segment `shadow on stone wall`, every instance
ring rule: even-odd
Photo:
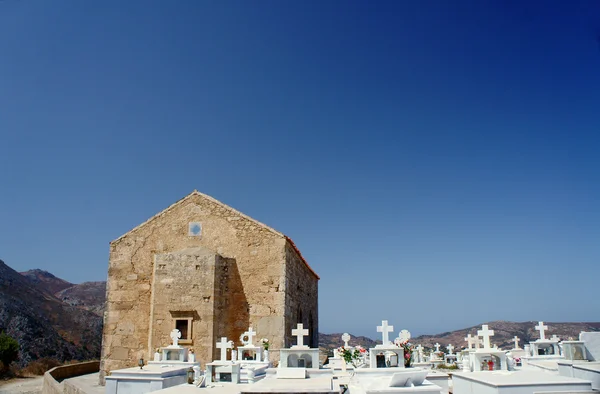
[[[244,290],[236,259],[220,257],[215,272],[215,314],[214,325],[215,341],[213,341],[213,354],[217,355],[221,353],[216,349],[216,343],[222,337],[226,337],[235,342],[235,347],[240,343],[239,337],[249,328],[249,305]]]

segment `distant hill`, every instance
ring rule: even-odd
[[[491,344],[495,344],[504,349],[512,349],[514,345],[513,337],[517,336],[520,340],[519,344],[521,348],[526,344],[539,338],[539,332],[534,328],[538,323],[537,321],[521,322],[494,321],[485,323],[495,334],[490,340]],[[428,349],[433,349],[436,343],[442,345],[440,349],[445,351],[445,347],[451,343],[457,350],[467,346],[465,339],[469,333],[476,337],[477,331],[481,329],[480,325],[459,330],[433,335],[423,335],[410,339],[413,344],[419,344]],[[569,323],[553,322],[544,322],[550,329],[545,333],[548,338],[555,334],[564,341],[570,338],[577,339],[580,332],[585,331],[589,332],[600,331],[600,322]],[[325,334],[319,333],[319,343],[322,353],[342,345],[341,334]],[[355,337],[351,335],[350,346],[359,345],[369,348],[382,341],[376,341],[366,337]]]
[[[62,279],[58,278],[52,274],[46,271],[38,269],[34,269],[24,272],[20,272],[20,274],[27,278],[30,282],[36,286],[38,290],[42,290],[48,293],[53,295],[58,292],[65,289],[73,286],[73,284]]]
[[[538,323],[537,321],[519,322],[497,321],[482,323],[488,325],[490,329],[494,331],[494,335],[490,339],[490,343],[504,349],[512,349],[514,346],[513,336],[517,336],[520,340],[519,344],[521,348],[526,344],[539,338],[539,332],[534,328]],[[422,335],[411,339],[411,342],[418,344],[430,349],[434,348],[435,343],[439,343],[444,348],[451,343],[458,349],[467,347],[467,343],[464,339],[469,333],[473,336],[477,336],[477,331],[481,329],[481,325],[471,327],[450,332],[433,335]],[[571,338],[577,339],[581,331],[600,331],[600,322],[578,323],[544,322],[550,328],[546,333],[547,338],[555,335],[564,340]]]
[[[341,338],[344,333],[339,333],[329,334],[319,333],[319,346],[323,352],[327,352],[343,345],[344,343]],[[350,334],[351,338],[349,342],[349,346],[355,346],[359,345],[368,348],[375,346],[377,343],[376,341],[370,338],[363,336],[355,336]]]
[[[69,287],[55,293],[54,295],[59,299],[67,304],[81,308],[92,312],[101,317],[103,316],[106,299],[106,281],[99,281],[97,282],[87,282]]]
[[[19,364],[24,367],[29,361],[45,357],[50,357],[62,361],[92,359],[97,359],[100,354],[102,318],[95,314],[82,308],[66,304],[50,293],[57,289],[64,290],[66,285],[73,285],[44,271],[34,270],[21,274],[13,270],[0,260],[0,330],[17,339],[20,345],[20,355]]]

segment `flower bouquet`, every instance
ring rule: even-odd
[[[267,338],[263,338],[261,339],[261,343],[262,345],[264,350],[268,350],[269,348],[269,340]]]
[[[397,347],[402,348],[404,352],[404,363],[405,367],[410,367],[411,365],[413,356],[412,355],[413,346],[407,341],[409,340],[400,341],[402,340],[395,340],[394,343]]]
[[[355,348],[342,346],[337,348],[337,352],[340,357],[347,363],[345,364],[350,364],[356,367],[360,364],[362,359],[368,350],[360,346],[353,347]]]

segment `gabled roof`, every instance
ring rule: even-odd
[[[131,233],[132,233],[158,218],[168,213],[176,207],[194,196],[200,196],[242,217],[267,230],[276,235],[285,239],[292,247],[310,271],[310,272],[314,274],[317,279],[320,279],[304,258],[292,240],[288,237],[272,228],[233,208],[208,195],[195,190],[194,191],[171,205],[121,236],[109,243],[112,244],[118,242]]]

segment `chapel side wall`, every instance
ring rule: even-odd
[[[137,228],[111,243],[110,251],[105,320],[103,332],[102,359],[100,377],[102,384],[107,371],[135,366],[139,358],[150,359],[154,348],[168,344],[149,343],[150,309],[152,275],[155,255],[201,246],[235,262],[238,291],[236,297],[242,293],[247,305],[230,305],[230,316],[234,316],[236,308],[246,308],[249,322],[255,329],[260,337],[267,337],[275,344],[283,341],[283,331],[285,311],[284,237],[210,198],[193,193]],[[200,237],[188,236],[188,222],[201,222],[202,232]],[[234,321],[231,339],[238,342],[239,334],[248,328]],[[160,302],[161,294],[154,293],[154,303]],[[210,338],[211,343],[216,342],[216,338]],[[204,363],[213,360],[198,360]]]
[[[298,323],[303,323],[304,327],[309,329],[309,337],[304,339],[304,343],[314,348],[318,348],[318,278],[306,264],[290,244],[287,241],[285,246],[286,254],[286,309],[285,336],[286,346],[295,345],[295,338],[292,337],[291,330],[295,328]]]

